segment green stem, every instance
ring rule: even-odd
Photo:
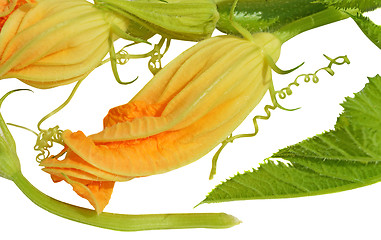
[[[55,114],[61,110],[70,102],[80,85],[84,79],[78,81],[77,82],[70,94],[68,98],[61,105],[51,112],[45,116],[38,122],[37,127],[39,131],[43,131],[42,130],[40,127],[43,122],[47,119]]]
[[[327,8],[327,9],[304,18],[298,20],[284,26],[274,33],[278,36],[278,37],[283,43],[303,32],[331,23],[345,19],[350,17],[348,14],[340,10],[333,8]]]
[[[75,206],[59,201],[48,196],[41,192],[36,188],[20,173],[15,174],[12,179],[22,192],[34,203],[45,210],[58,216],[82,223],[98,227],[121,231],[136,231],[145,230],[168,229],[204,228],[228,228],[236,225],[240,223],[238,219],[230,215],[223,213],[195,213],[173,214],[157,214],[131,215],[108,213],[102,213],[97,215],[95,211]]]

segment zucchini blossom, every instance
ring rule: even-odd
[[[116,26],[124,31],[128,29],[129,21],[107,11],[101,10],[85,0],[37,0],[36,3],[27,3],[22,5],[9,15],[0,33],[0,79],[11,78],[17,78],[29,85],[39,88],[50,88],[84,79],[92,70],[98,66],[109,51],[110,47],[109,39],[112,34],[111,27]]]
[[[150,82],[134,97],[127,104],[112,108],[104,119],[104,131],[86,137],[82,131],[72,132],[68,130],[63,132],[62,137],[66,147],[63,151],[67,153],[63,161],[54,156],[41,161],[44,171],[50,174],[55,182],[64,180],[73,186],[74,190],[92,204],[97,212],[101,212],[110,199],[114,182],[131,180],[135,178],[164,173],[191,163],[208,153],[229,136],[241,123],[261,100],[272,84],[270,61],[276,62],[280,53],[281,42],[271,33],[258,33],[253,36],[252,41],[232,36],[222,36],[205,39],[181,54],[156,74]]]
[[[161,34],[163,38],[196,41],[210,37],[215,27],[218,17],[216,6],[212,0],[179,0],[163,1],[151,0],[119,1],[99,0],[93,4],[85,0],[12,0],[5,5],[0,1],[0,30],[0,79],[11,78],[17,78],[25,83],[34,87],[45,89],[67,84],[84,79],[91,71],[101,64],[104,57],[109,52],[114,74],[118,83],[129,84],[121,81],[116,71],[117,58],[114,51],[113,42],[119,37],[136,42],[145,42],[156,33]],[[140,57],[154,57],[154,53],[149,53]]]

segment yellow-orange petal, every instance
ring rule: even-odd
[[[51,175],[55,176],[64,175],[70,178],[74,178],[91,181],[108,181],[105,179],[103,179],[99,177],[88,173],[77,169],[65,168],[58,168],[50,167],[46,167],[41,170]]]
[[[9,16],[11,14],[22,5],[26,4],[27,3],[33,3],[36,1],[32,0],[0,0],[0,30],[1,32],[2,28]]]
[[[38,82],[38,84],[45,84],[48,82],[64,82],[70,79],[75,79],[76,77],[83,76],[85,72],[91,72],[94,68],[98,66],[99,60],[104,54],[108,47],[106,44],[102,44],[96,47],[99,47],[92,51],[88,58],[81,62],[74,64],[51,65],[35,64],[30,64],[27,68],[15,69],[3,75],[4,78],[19,78],[20,80],[27,79],[30,81]],[[44,73],[44,78],[41,78],[41,73]],[[100,42],[105,43],[106,41]]]
[[[71,78],[64,79],[60,79],[60,81],[54,81],[50,80],[42,81],[37,81],[29,80],[21,78],[20,81],[21,81],[33,87],[35,87],[41,89],[47,89],[55,87],[60,86],[85,79],[90,73],[92,71],[89,71],[79,76]]]
[[[162,112],[155,113],[155,116],[140,117],[136,118],[131,121],[119,122],[112,126],[106,128],[101,132],[90,137],[97,142],[121,141],[147,137],[174,128],[178,129],[195,121],[201,117],[225,99],[220,95],[229,90],[233,85],[243,81],[241,80],[233,81],[241,76],[247,78],[241,73],[246,73],[252,69],[257,69],[258,64],[263,65],[263,57],[258,57],[258,53],[262,50],[254,44],[245,40],[234,37],[216,37],[201,42],[176,58],[161,71],[131,100],[131,104],[138,102],[145,102],[148,104],[159,104],[163,105]],[[248,62],[252,65],[243,70],[242,67]],[[112,117],[113,113],[110,113],[106,118]],[[130,114],[125,111],[125,115]]]
[[[63,132],[62,137],[68,149],[85,162],[90,168],[121,176],[139,177],[163,173],[188,164],[205,155],[230,135],[240,124],[259,102],[267,91],[271,83],[271,69],[267,61],[266,54],[276,61],[280,52],[280,42],[274,35],[263,33],[255,38],[258,42],[252,42],[234,37],[219,37],[206,40],[187,51],[162,70],[128,103],[110,110],[104,121],[105,129],[97,134],[87,137],[80,131],[74,133],[68,130]],[[51,173],[59,169],[65,169],[68,174],[70,169],[56,165],[51,169]],[[74,168],[83,171],[81,166]],[[72,173],[79,176],[80,172]]]
[[[257,86],[254,81],[246,88],[255,91],[248,91],[244,89],[238,93],[236,97],[231,99],[224,104],[214,109],[209,114],[187,127],[179,130],[165,132],[145,138],[134,140],[116,142],[100,143],[95,143],[81,132],[73,133],[69,131],[65,131],[63,135],[64,140],[68,147],[77,154],[85,161],[94,166],[105,171],[120,175],[133,176],[145,176],[163,173],[180,167],[188,164],[200,158],[211,150],[228,136],[243,120],[260,100],[259,96],[263,95],[265,91],[261,85]],[[240,111],[236,112],[237,106],[240,106]]]
[[[126,104],[110,109],[108,113],[103,122],[104,128],[110,127],[118,123],[129,122],[139,118],[146,117],[158,117],[161,112],[164,104],[148,104],[142,101],[136,101],[131,103]]]
[[[276,61],[279,56],[280,48],[280,41],[271,34],[262,33],[255,38],[259,42],[252,42],[234,37],[219,37],[204,41],[191,49],[192,55],[183,54],[174,60],[180,66],[174,66],[170,64],[158,73],[128,104],[116,109],[117,114],[111,111],[105,120],[115,118],[114,122],[99,133],[87,137],[81,132],[73,133],[69,131],[64,132],[63,138],[68,147],[85,161],[97,168],[119,175],[130,176],[146,176],[166,172],[193,162],[210,151],[227,137],[244,119],[262,98],[269,87],[271,82],[271,71],[264,54],[270,55]],[[144,111],[152,106],[161,106],[151,111]],[[196,70],[192,69],[193,65],[188,63],[198,63]],[[138,102],[140,107],[135,107]],[[147,95],[146,92],[154,95]],[[145,104],[140,103],[146,100]]]
[[[98,8],[88,1],[84,0],[40,0],[35,4],[26,4],[22,6],[13,13],[6,22],[0,36],[0,79],[11,78],[17,78],[27,84],[40,88],[50,88],[70,83],[85,78],[92,70],[98,66],[109,50],[110,44],[109,39],[116,39],[111,30],[111,25],[113,24],[124,30],[128,28],[129,20],[121,18],[120,16]],[[23,6],[29,5],[29,9]]]
[[[8,21],[4,21],[7,19],[4,20],[1,31],[0,32],[0,56],[1,56],[3,52],[8,41],[14,37],[18,30],[21,22],[22,20],[25,16],[27,12],[31,9],[33,5],[31,4],[25,4],[21,6],[10,15],[6,17],[12,20]]]
[[[110,173],[94,167],[83,160],[71,150],[68,150],[68,152],[63,160],[59,160],[55,158],[48,158],[41,161],[40,166],[44,167],[43,170],[47,172],[55,172],[60,171],[66,175],[87,180],[102,181],[129,181],[134,177],[124,176],[118,175]]]
[[[112,194],[115,182],[109,181],[91,181],[80,179],[74,178],[70,178],[61,174],[62,175],[51,175],[54,182],[58,182],[63,180],[71,185],[76,193],[83,198],[89,201],[89,203],[93,206],[95,210],[98,214],[102,212],[107,204],[108,204]]]

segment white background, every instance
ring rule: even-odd
[[[381,74],[381,51],[365,37],[352,20],[348,19],[301,34],[283,45],[278,65],[285,70],[305,62],[304,66],[294,73],[284,76],[274,75],[273,79],[277,89],[285,86],[301,73],[311,73],[329,63],[322,54],[335,57],[347,54],[352,64],[332,67],[336,74],[332,77],[322,71],[319,84],[308,83],[294,89],[294,94],[281,102],[287,108],[303,107],[295,112],[276,110],[268,121],[259,121],[260,134],[253,139],[241,139],[227,146],[220,157],[216,176],[212,181],[208,180],[212,157],[216,149],[201,159],[183,168],[164,174],[116,184],[112,198],[105,211],[130,214],[200,212],[226,212],[239,218],[243,223],[230,229],[217,230],[209,229],[170,230],[136,232],[119,232],[92,227],[67,220],[51,214],[37,207],[25,197],[11,181],[0,179],[0,239],[20,239],[24,238],[49,239],[194,239],[204,239],[212,237],[216,239],[248,238],[257,239],[380,239],[381,215],[381,183],[349,191],[327,195],[290,199],[241,201],[216,204],[205,204],[193,209],[214,186],[237,173],[252,169],[277,150],[332,128],[341,110],[340,104],[345,98],[362,89],[369,77]],[[102,130],[102,119],[110,108],[127,102],[151,77],[144,60],[131,60],[127,65],[119,67],[122,79],[128,80],[139,76],[139,80],[132,85],[122,86],[116,83],[108,64],[97,69],[83,82],[74,98],[66,108],[45,122],[43,128],[60,125],[61,129],[82,130],[88,135]],[[20,92],[9,96],[3,104],[1,111],[5,121],[25,126],[36,130],[37,121],[65,100],[74,85],[47,90],[34,89],[34,93]],[[66,183],[53,184],[48,175],[40,170],[33,149],[35,136],[27,131],[10,127],[17,144],[18,152],[24,175],[41,191],[60,200],[85,207],[90,207],[87,202],[76,195]],[[252,132],[251,118],[257,114],[263,114],[263,106],[270,101],[267,96],[235,133]],[[166,63],[194,43],[174,41],[163,62]],[[1,96],[12,89],[29,87],[14,79],[1,80]],[[381,24],[380,11],[370,15],[373,20]]]

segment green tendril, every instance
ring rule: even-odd
[[[289,70],[283,70],[279,68],[270,56],[266,54],[265,56],[267,64],[270,66],[273,71],[279,74],[285,75],[283,74],[288,74],[296,70],[302,66],[303,64],[304,66],[304,62],[297,66]]]
[[[7,125],[15,127],[26,130],[36,135],[37,137],[38,135],[39,134],[34,131],[26,127],[19,125],[11,123],[7,123]]]
[[[49,157],[50,153],[48,149],[52,147],[54,143],[58,143],[64,145],[63,141],[61,136],[63,131],[59,130],[58,126],[44,130],[40,128],[40,124],[49,117],[57,112],[61,109],[68,103],[75,91],[73,91],[71,95],[67,101],[53,112],[43,118],[38,124],[38,128],[40,132],[38,133],[26,127],[19,125],[11,123],[7,123],[7,125],[20,128],[28,131],[36,135],[37,137],[36,143],[33,150],[40,151],[36,158],[37,162],[40,162],[48,157]],[[24,90],[32,91],[28,89],[18,89],[8,92],[0,101],[1,102],[10,94],[14,92]],[[79,83],[76,84],[79,85]]]
[[[36,156],[36,161],[40,163],[43,160],[49,157],[50,153],[49,148],[53,147],[54,143],[57,143],[64,146],[64,142],[62,136],[63,131],[59,129],[59,126],[52,127],[48,129],[42,129],[41,124],[46,120],[64,108],[72,99],[83,80],[81,80],[76,83],[68,98],[58,107],[45,116],[38,122],[37,127],[39,131],[37,135],[36,145],[35,143],[34,150],[41,152]]]
[[[350,64],[350,62],[347,56],[341,56],[334,59],[328,57],[328,56],[324,55],[324,57],[328,59],[330,62],[328,66],[319,69],[313,73],[311,74],[302,74],[296,77],[295,81],[291,83],[286,87],[281,89],[281,90],[275,92],[275,93],[279,99],[284,99],[288,96],[292,95],[292,91],[291,87],[293,86],[297,87],[300,85],[299,80],[301,77],[305,83],[311,82],[312,81],[314,83],[318,83],[319,81],[318,73],[322,71],[326,72],[332,76],[334,75],[334,71],[331,68],[333,64],[337,65]]]
[[[55,126],[55,127],[47,129],[48,130],[42,130],[37,136],[36,145],[35,143],[34,150],[41,152],[36,156],[36,161],[39,163],[50,156],[50,153],[49,148],[53,147],[53,143],[57,143],[63,146],[64,146],[64,142],[62,138],[62,135],[63,131],[59,129],[59,126]]]
[[[3,101],[4,101],[6,97],[15,92],[20,91],[28,91],[33,92],[32,90],[28,89],[17,89],[10,91],[3,96],[0,100],[0,107]],[[33,134],[38,135],[37,133],[30,129],[26,127],[19,125],[11,123],[7,123],[7,125],[15,127],[26,130],[33,133]]]
[[[318,72],[324,71],[333,76],[334,72],[332,68],[333,65],[351,64],[347,56],[340,56],[336,58],[332,59],[325,55],[323,56],[330,61],[329,66],[321,68],[311,74],[302,74],[296,77],[296,79],[286,87],[281,89],[282,90],[275,91],[272,81],[269,89],[272,105],[267,105],[264,107],[265,115],[258,115],[253,118],[254,132],[252,133],[233,135],[232,134],[228,137],[222,142],[220,147],[215,154],[212,159],[212,168],[208,179],[213,179],[213,177],[216,173],[217,161],[222,151],[228,143],[232,143],[235,139],[242,138],[253,137],[257,135],[259,131],[258,120],[268,120],[271,116],[271,111],[272,111],[278,108],[290,111],[290,110],[283,107],[279,104],[277,98],[284,99],[288,96],[292,95],[292,91],[291,87],[294,86],[298,87],[301,84],[297,81],[301,78],[303,78],[304,82],[307,83],[312,81],[314,84],[319,82]],[[292,111],[297,109],[291,109]]]
[[[152,74],[156,75],[155,74],[162,69],[162,65],[161,60],[162,58],[168,50],[170,45],[171,39],[163,38],[162,37],[158,44],[155,45],[153,50],[151,52],[150,59],[148,63],[148,67]],[[161,50],[165,42],[167,43],[163,52],[161,52]]]
[[[137,80],[137,78],[129,82],[121,82],[117,69],[117,65],[123,65],[127,63],[131,59],[135,59],[150,58],[148,63],[148,67],[151,73],[155,75],[158,71],[162,69],[162,65],[161,60],[165,54],[168,50],[170,45],[171,39],[162,37],[158,43],[154,45],[152,50],[146,53],[140,54],[129,54],[126,48],[128,48],[139,43],[134,43],[126,45],[120,50],[117,53],[110,38],[110,58],[106,59],[101,62],[100,66],[110,61],[111,62],[112,70],[116,79],[118,83],[123,84],[128,84],[132,83]],[[164,43],[166,48],[163,49]]]
[[[117,59],[113,42],[112,38],[110,36],[109,40],[110,48],[109,52],[110,56],[110,61],[113,73],[116,80],[119,84],[126,85],[130,84],[134,82],[139,78],[137,76],[134,80],[125,82],[121,81],[117,68]]]

